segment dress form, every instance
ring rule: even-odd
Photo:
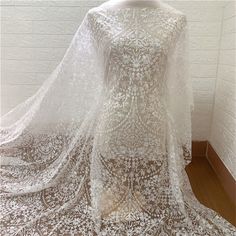
[[[159,0],[160,6],[148,5],[146,1],[142,0],[143,5],[137,5],[140,0],[108,0],[107,7],[99,6],[89,10],[75,34],[62,60],[53,72],[45,81],[36,94],[1,118],[0,137],[0,156],[7,161],[0,169],[0,193],[1,229],[2,235],[34,235],[127,236],[182,235],[235,236],[235,229],[215,212],[200,204],[191,189],[185,167],[191,160],[191,112],[193,107],[192,84],[188,69],[188,57],[187,23],[185,15],[173,9],[168,8]]]

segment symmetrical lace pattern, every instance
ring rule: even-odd
[[[102,5],[89,10],[77,31],[61,62],[37,92],[37,93],[2,117],[1,140],[1,232],[3,236],[14,235],[71,235],[82,236],[97,235],[106,236],[203,235],[235,235],[235,227],[214,211],[202,205],[194,196],[184,167],[191,162],[191,112],[193,108],[192,86],[188,68],[188,24],[184,14],[163,4],[158,8],[123,8],[111,9]]]

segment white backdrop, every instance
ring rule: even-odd
[[[235,55],[236,13],[234,1],[165,1],[186,14],[189,22],[190,36],[191,75],[194,82],[194,90],[195,110],[192,117],[193,125],[193,140],[209,140],[224,162],[236,179],[236,171],[233,166],[236,166],[236,125],[235,72]],[[21,0],[1,0],[1,7],[1,111],[2,115],[35,92],[60,61],[71,39],[87,10],[91,7],[99,5],[102,1],[87,1],[71,0],[63,1],[59,0],[49,1]]]

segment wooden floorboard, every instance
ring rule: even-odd
[[[197,198],[201,203],[217,212],[223,217],[230,222],[236,226],[236,207],[230,198],[225,191],[218,178],[216,174],[205,157],[199,156],[193,156],[192,161],[186,168],[186,171],[188,175],[192,189]]]

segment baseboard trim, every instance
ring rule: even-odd
[[[193,141],[192,144],[192,156],[202,157],[206,157],[207,145],[208,142],[206,141]]]
[[[209,141],[193,141],[192,144],[192,155],[194,156],[198,156],[205,157],[215,172],[221,183],[226,192],[235,205],[236,207],[236,181],[233,177],[220,158],[212,146]]]

